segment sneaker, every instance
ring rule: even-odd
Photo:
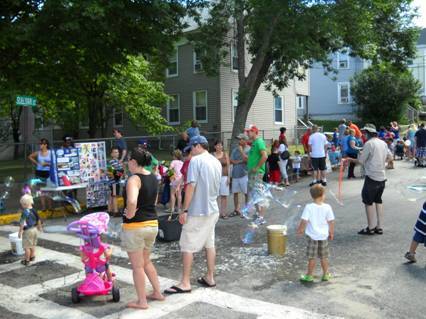
[[[314,279],[312,275],[303,275],[300,277],[300,281],[303,282],[313,282],[314,280]]]
[[[329,273],[325,274],[322,276],[322,281],[329,281],[331,278],[331,274]]]
[[[327,182],[325,181],[320,181],[321,185],[325,187],[327,186]]]
[[[314,185],[320,183],[317,181],[312,181],[309,185],[309,187],[312,187]]]
[[[254,219],[254,224],[258,225],[258,226],[266,224],[266,219],[265,221],[264,217],[259,216],[255,221]]]
[[[410,261],[408,262],[415,263],[417,261],[415,257],[415,253],[412,253],[408,252],[403,256],[408,260]]]

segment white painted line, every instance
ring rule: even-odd
[[[83,271],[76,273],[66,276],[54,279],[40,283],[20,288],[20,290],[26,290],[30,291],[34,294],[39,295],[55,289],[71,285],[81,281],[84,279],[85,275]]]
[[[76,236],[60,233],[50,233],[40,232],[38,238],[51,241],[57,242],[63,244],[72,245],[70,246],[78,247],[82,244],[82,240]],[[109,244],[112,249],[113,256],[124,258],[128,258],[127,254],[120,246]],[[0,226],[0,231],[18,232],[18,227],[16,226],[8,225]],[[162,257],[156,254],[151,254],[151,259],[154,260]]]
[[[11,287],[0,284],[0,305],[10,311],[21,314],[36,316],[40,318],[50,319],[54,318],[67,319],[97,319],[96,317],[79,310],[73,308],[62,306],[53,302],[44,299],[23,289],[18,290]]]

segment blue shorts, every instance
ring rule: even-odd
[[[417,242],[422,244],[426,244],[426,236],[421,234],[420,232],[415,231],[415,233],[413,237],[413,240]]]

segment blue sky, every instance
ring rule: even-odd
[[[418,10],[418,14],[420,15],[415,21],[416,25],[420,27],[426,28],[426,0],[414,0],[413,3],[414,6],[419,8]]]

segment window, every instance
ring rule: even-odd
[[[342,82],[338,83],[338,104],[349,104],[351,100],[350,93],[350,83],[348,82]]]
[[[201,61],[199,54],[194,50],[193,55],[193,67],[194,73],[199,73],[203,71],[203,69]]]
[[[208,119],[207,118],[207,91],[195,91],[193,94],[193,104],[194,110],[193,108],[194,116],[195,120],[202,123],[206,123]]]
[[[296,104],[298,109],[305,109],[306,105],[306,96],[300,95],[298,95],[296,99]]]
[[[167,77],[173,77],[178,76],[178,48],[175,48],[175,50],[172,54],[169,59],[169,63],[168,67],[166,71],[167,75]]]
[[[167,107],[167,116],[169,124],[174,125],[180,124],[180,96],[176,94],[172,95],[170,95],[170,99],[168,100]]]
[[[234,40],[231,44],[231,70],[236,71],[238,71],[238,57],[237,42],[235,41]]]
[[[337,68],[340,69],[349,69],[349,55],[348,51],[342,51],[337,54]]]
[[[118,107],[120,108],[113,108],[113,127],[122,127],[123,125],[123,117],[124,113],[123,111],[123,107]]]
[[[234,122],[236,111],[238,104],[238,91],[234,89],[232,89],[232,105],[231,103],[232,111],[231,109],[232,115],[232,122]]]
[[[274,119],[275,123],[283,123],[283,100],[281,96],[277,96],[275,97],[274,98]]]

